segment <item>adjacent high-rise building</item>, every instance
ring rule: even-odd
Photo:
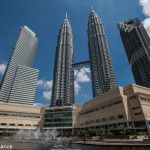
[[[69,22],[66,15],[66,17],[60,29],[57,43],[55,60],[54,73],[53,78],[52,95],[51,102],[51,106],[65,105],[69,105],[73,103],[74,103],[74,71],[72,67],[73,59],[73,41],[72,30]]]
[[[36,87],[36,86],[38,75],[39,70],[31,68],[33,63],[36,48],[37,44],[37,39],[34,32],[30,30],[27,26],[25,26],[21,28],[12,53],[8,63],[4,74],[0,85],[0,102],[13,103],[31,105],[33,104]]]
[[[91,9],[91,12],[89,16],[88,23],[88,40],[89,56],[90,60],[91,76],[92,80],[93,96],[94,97],[98,96],[116,87],[117,85],[115,76],[112,62],[110,54],[108,45],[103,26],[99,17],[93,9]]]
[[[129,62],[130,63],[134,78],[136,82],[136,84],[150,88],[150,39],[145,29],[138,19],[136,18],[134,19],[128,19],[123,23],[118,23],[118,28],[120,31],[120,33],[124,46]]]

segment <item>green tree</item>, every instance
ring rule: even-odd
[[[80,137],[85,137],[86,133],[86,131],[85,130],[81,130],[80,133]]]
[[[71,131],[64,131],[63,135],[66,137],[70,137],[71,135]]]
[[[74,138],[75,137],[78,136],[78,131],[74,130],[73,133]]]
[[[100,128],[97,133],[98,136],[100,136],[100,140],[102,140],[104,135],[106,135],[106,129],[104,128]]]
[[[96,135],[96,130],[92,128],[91,127],[88,131],[88,133],[91,137],[92,136]]]

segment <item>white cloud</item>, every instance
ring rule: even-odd
[[[89,73],[90,72],[90,69],[89,68],[84,68],[85,69],[85,71],[82,69],[80,70],[80,72],[78,72],[78,70],[74,70],[75,77],[76,75],[78,76],[76,77],[76,80],[77,82],[89,82],[90,80],[87,74],[86,74],[86,72]],[[77,75],[77,73],[79,74]],[[85,72],[85,71],[87,71]]]
[[[88,96],[89,95],[83,94],[81,94],[81,96],[87,98]]]
[[[51,81],[45,81],[45,86],[44,86],[46,89],[47,90],[43,92],[43,95],[45,99],[50,100],[51,99],[52,87],[53,80],[49,80]]]
[[[44,98],[48,100],[52,99],[51,98],[51,91],[44,91],[43,94]]]
[[[149,36],[150,36],[150,18],[146,18],[143,22],[143,24]]]
[[[40,103],[35,103],[32,105],[37,106],[41,106],[39,107],[46,106]]]
[[[45,81],[45,85],[46,89],[50,89],[51,91],[52,87],[53,80],[49,80],[51,81]]]
[[[37,83],[38,86],[40,86],[44,85],[45,81],[44,83],[44,80],[38,80]]]
[[[5,71],[6,67],[6,65],[4,64],[0,64],[0,74],[2,74],[3,75]]]
[[[86,83],[84,82],[89,82],[90,80],[87,74],[88,73],[90,73],[91,72],[89,68],[84,67],[84,70],[82,67],[81,69],[78,73],[78,70],[74,70],[74,76],[76,76],[76,78],[74,82],[75,94],[77,95],[78,94],[80,89],[81,89],[81,87],[79,83],[84,83],[82,82]]]
[[[77,83],[79,82],[75,81],[74,82],[75,94],[77,95],[79,91],[81,88],[81,86]]]
[[[92,72],[90,70],[90,68],[83,67],[86,72],[88,73]]]
[[[51,89],[52,91],[52,86],[53,80],[46,81],[42,79],[40,80],[38,80],[37,85],[37,86],[42,87],[43,91],[44,89],[43,93],[43,97],[48,100],[52,99],[51,98],[51,91],[52,93]]]
[[[140,4],[143,8],[143,10],[142,10],[145,16],[149,17],[147,18],[142,22],[149,36],[150,36],[150,0],[139,0]]]
[[[141,6],[143,6],[143,12],[146,16],[150,16],[150,0],[141,0],[139,1]]]

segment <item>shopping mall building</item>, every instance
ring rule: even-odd
[[[15,104],[7,103],[0,103],[0,131],[14,132],[20,129],[30,130],[39,128],[43,130],[52,129],[57,129],[61,131],[68,130],[78,130],[83,129],[87,130],[89,128],[93,128],[97,129],[102,127],[107,129],[108,131],[119,130],[128,130],[128,129],[136,131],[148,131],[150,134],[150,89],[148,88],[132,84],[125,87],[118,87],[102,95],[88,101],[84,103],[76,104],[72,106],[51,107],[47,107],[31,106]]]

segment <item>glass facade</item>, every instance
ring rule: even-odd
[[[50,108],[45,110],[44,124],[44,128],[59,128],[63,127],[68,128],[72,128],[73,126],[73,114],[72,110],[74,109],[70,108],[63,108],[65,107],[60,108],[54,107],[55,108]]]
[[[150,39],[145,29],[138,19],[136,18],[134,19],[128,19],[123,23],[118,23],[118,28],[120,31],[120,33],[124,46],[129,62],[130,63],[133,74],[136,84],[150,88]]]
[[[15,45],[8,63],[4,74],[0,85],[0,101],[2,102],[13,103],[29,105],[33,105],[35,90],[36,90],[36,86],[39,70],[31,68],[33,63],[36,48],[38,39],[36,38],[35,33],[31,31],[28,27],[25,26],[21,28],[17,39]]]

